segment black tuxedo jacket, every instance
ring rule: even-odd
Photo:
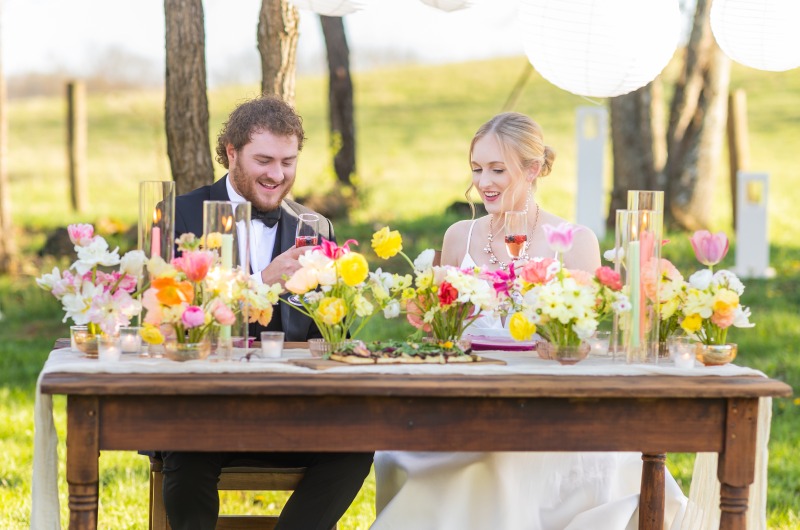
[[[176,198],[175,221],[175,238],[189,232],[199,236],[203,233],[203,202],[207,200],[226,201],[230,200],[227,191],[227,174],[212,185],[199,188]],[[276,244],[273,253],[273,258],[293,246],[295,241],[295,233],[299,215],[303,213],[316,213],[292,200],[284,199],[281,205],[281,216],[277,225]],[[321,335],[311,319],[282,301],[279,305],[281,322],[286,341],[303,341],[313,337],[320,337]],[[334,230],[329,219],[320,216],[319,236],[335,242]],[[251,334],[258,339],[260,330],[251,328]]]

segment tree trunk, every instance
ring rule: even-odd
[[[711,0],[697,0],[694,22],[689,43],[686,49],[685,66],[676,84],[670,112],[670,119],[667,137],[668,155],[666,171],[665,215],[668,223],[676,228],[691,230],[706,228],[711,224],[712,206],[717,194],[715,186],[724,138],[727,96],[730,72],[730,61],[719,49],[710,30],[709,15]]]
[[[347,186],[354,187],[351,177],[355,172],[356,168],[355,147],[355,134],[353,90],[349,67],[349,51],[342,17],[319,16],[321,23],[326,45],[329,70],[329,99],[330,143],[334,153],[334,167],[338,181]]]
[[[664,183],[661,175],[666,157],[665,135],[662,105],[662,88],[660,78],[656,78],[653,82],[633,92],[610,99],[611,130],[613,154],[613,185],[606,226],[611,227],[615,226],[616,210],[627,208],[627,191],[634,189],[665,190]]]
[[[299,17],[298,10],[287,0],[262,0],[257,31],[258,49],[261,57],[262,75],[262,93],[275,95],[294,106],[295,94],[296,60],[297,45],[299,34]]]
[[[214,182],[214,173],[209,140],[209,119],[206,80],[204,23],[202,0],[165,0],[166,34],[166,96],[165,115],[167,138],[167,148],[173,178],[176,184],[176,193],[181,194]]]
[[[8,153],[7,146],[8,135],[7,118],[7,99],[5,78],[2,68],[2,45],[0,41],[0,273],[12,273],[16,271],[17,265],[17,250],[15,234],[12,224],[10,191],[8,183],[7,164],[7,157]]]

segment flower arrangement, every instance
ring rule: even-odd
[[[58,267],[36,279],[37,285],[48,291],[61,302],[65,315],[63,321],[70,319],[77,325],[86,325],[92,335],[100,333],[113,334],[121,327],[129,324],[131,318],[140,313],[142,305],[135,298],[137,286],[141,279],[146,258],[144,253],[138,250],[130,251],[120,258],[118,247],[110,251],[107,241],[94,233],[94,227],[89,224],[73,224],[68,226],[68,234],[77,254],[77,260],[66,270],[60,271]],[[110,272],[103,270],[112,267],[118,268]]]
[[[518,277],[514,282],[516,295],[510,296],[513,303],[509,326],[512,337],[517,340],[529,340],[533,334],[538,332],[545,340],[556,346],[577,346],[594,334],[600,322],[615,313],[619,314],[630,309],[630,302],[622,292],[622,284],[619,274],[605,266],[598,268],[593,275],[584,271],[567,269],[563,264],[563,254],[572,248],[574,233],[580,228],[563,222],[560,226],[543,225],[549,246],[558,253],[558,259],[548,258],[531,260],[523,266]]]
[[[189,232],[176,240],[182,255],[167,263],[159,256],[152,257],[146,266],[151,279],[150,287],[143,293],[142,304],[146,310],[142,335],[145,341],[154,344],[161,344],[167,338],[172,338],[179,343],[197,343],[202,341],[215,326],[229,326],[235,323],[237,315],[247,308],[248,320],[266,325],[272,318],[272,305],[277,302],[281,290],[279,285],[270,285],[257,284],[243,271],[237,268],[229,269],[221,266],[219,252],[220,238],[209,233],[203,246],[203,241]]]
[[[368,262],[362,254],[352,250],[350,245],[358,245],[357,241],[350,239],[341,246],[327,240],[305,252],[299,259],[301,267],[285,280],[285,289],[298,297],[298,303],[290,306],[310,317],[315,322],[325,341],[331,344],[340,344],[349,338],[355,338],[379,307],[387,317],[397,316],[400,312],[398,293],[411,283],[411,276],[403,277],[383,272],[379,269],[370,273]],[[388,229],[376,233],[378,254],[381,258],[389,258],[401,250],[403,244],[396,233],[390,233]]]
[[[448,349],[460,339],[471,323],[480,316],[481,311],[498,309],[508,289],[502,271],[487,274],[478,269],[460,269],[456,267],[434,265],[435,251],[427,248],[412,262],[402,250],[402,239],[399,233],[385,227],[373,236],[372,246],[378,256],[386,258],[400,254],[414,271],[413,287],[411,283],[411,276],[397,277],[403,281],[395,281],[390,290],[392,294],[399,294],[409,323],[421,333],[429,333]]]
[[[681,313],[680,327],[689,335],[705,345],[722,345],[726,343],[728,329],[732,326],[742,328],[747,328],[755,326],[749,321],[750,315],[749,308],[742,306],[739,299],[745,287],[735,274],[727,270],[713,271],[713,267],[725,257],[729,244],[727,237],[723,232],[712,234],[704,229],[694,233],[691,242],[696,258],[707,267],[692,274],[689,278],[683,303],[680,309]]]

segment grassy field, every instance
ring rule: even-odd
[[[78,215],[69,211],[66,173],[64,101],[53,99],[12,100],[9,110],[9,171],[14,219],[25,254],[24,276],[0,280],[0,411],[0,528],[28,528],[33,431],[33,395],[36,378],[55,338],[67,334],[56,302],[32,285],[32,277],[52,267],[52,258],[37,256],[48,229],[78,221],[110,226],[135,224],[137,181],[169,178],[163,123],[163,96],[162,92],[92,95],[89,101],[89,146],[90,212]],[[359,145],[358,174],[364,200],[349,224],[337,224],[338,236],[366,241],[374,228],[386,222],[403,232],[409,255],[427,247],[440,247],[443,231],[457,217],[442,214],[447,205],[462,198],[469,180],[467,149],[474,130],[501,107],[526,62],[522,57],[435,67],[409,67],[358,74],[355,79]],[[797,388],[800,383],[797,337],[800,332],[800,250],[795,237],[800,231],[798,172],[794,159],[800,134],[800,71],[778,74],[734,68],[731,87],[748,90],[752,169],[770,172],[769,236],[777,279],[749,281],[742,301],[752,308],[756,329],[731,331],[731,339],[741,346],[737,363],[758,369]],[[576,107],[592,103],[554,88],[534,74],[515,109],[531,115],[543,125],[546,142],[559,152],[553,174],[539,184],[539,200],[544,207],[568,218],[574,218],[575,170],[574,120]],[[800,527],[800,463],[797,459],[800,406],[794,400],[775,400],[769,466],[769,528],[787,529]],[[147,460],[126,452],[103,452],[100,463],[101,483],[100,528],[146,529],[147,499]],[[297,103],[310,137],[301,159],[298,194],[330,188],[334,182],[329,163],[326,127],[326,83],[322,78],[299,78]],[[210,93],[212,139],[234,103],[257,93],[257,86],[224,88]],[[371,477],[339,527],[345,529],[367,529],[374,518],[374,482]],[[232,510],[253,513],[276,508],[282,497],[231,493],[225,497]],[[672,234],[665,255],[686,271],[697,269],[684,234]],[[710,201],[719,229],[730,231],[730,212],[725,171],[718,176],[719,195]],[[62,517],[66,517],[66,486],[63,471],[65,411],[63,399],[55,398],[56,423],[60,438]],[[670,455],[667,464],[686,490],[690,480],[693,455]],[[367,336],[404,335],[410,329],[377,321],[367,329]],[[733,266],[733,250],[723,265]]]

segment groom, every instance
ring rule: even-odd
[[[295,231],[299,214],[314,212],[286,198],[294,183],[299,153],[305,138],[301,119],[288,104],[273,96],[263,96],[242,103],[232,112],[218,137],[217,159],[230,172],[211,186],[205,186],[176,198],[176,237],[189,231],[199,236],[203,231],[203,200],[249,201],[252,205],[251,231],[254,236],[250,259],[254,279],[269,284],[280,282],[300,268],[298,259],[308,248],[294,248]],[[307,472],[282,511],[275,530],[327,530],[333,527],[350,505],[369,472],[373,455],[369,453],[206,453],[162,452],[164,481],[163,493],[168,519],[173,530],[215,530],[219,508],[217,484],[221,468],[233,465],[263,465],[269,467],[307,467]],[[303,341],[320,334],[311,319],[281,302],[266,330],[284,331],[286,341]],[[333,228],[329,220],[320,218],[320,237],[334,241]],[[264,436],[270,436],[269,425],[264,425]]]

